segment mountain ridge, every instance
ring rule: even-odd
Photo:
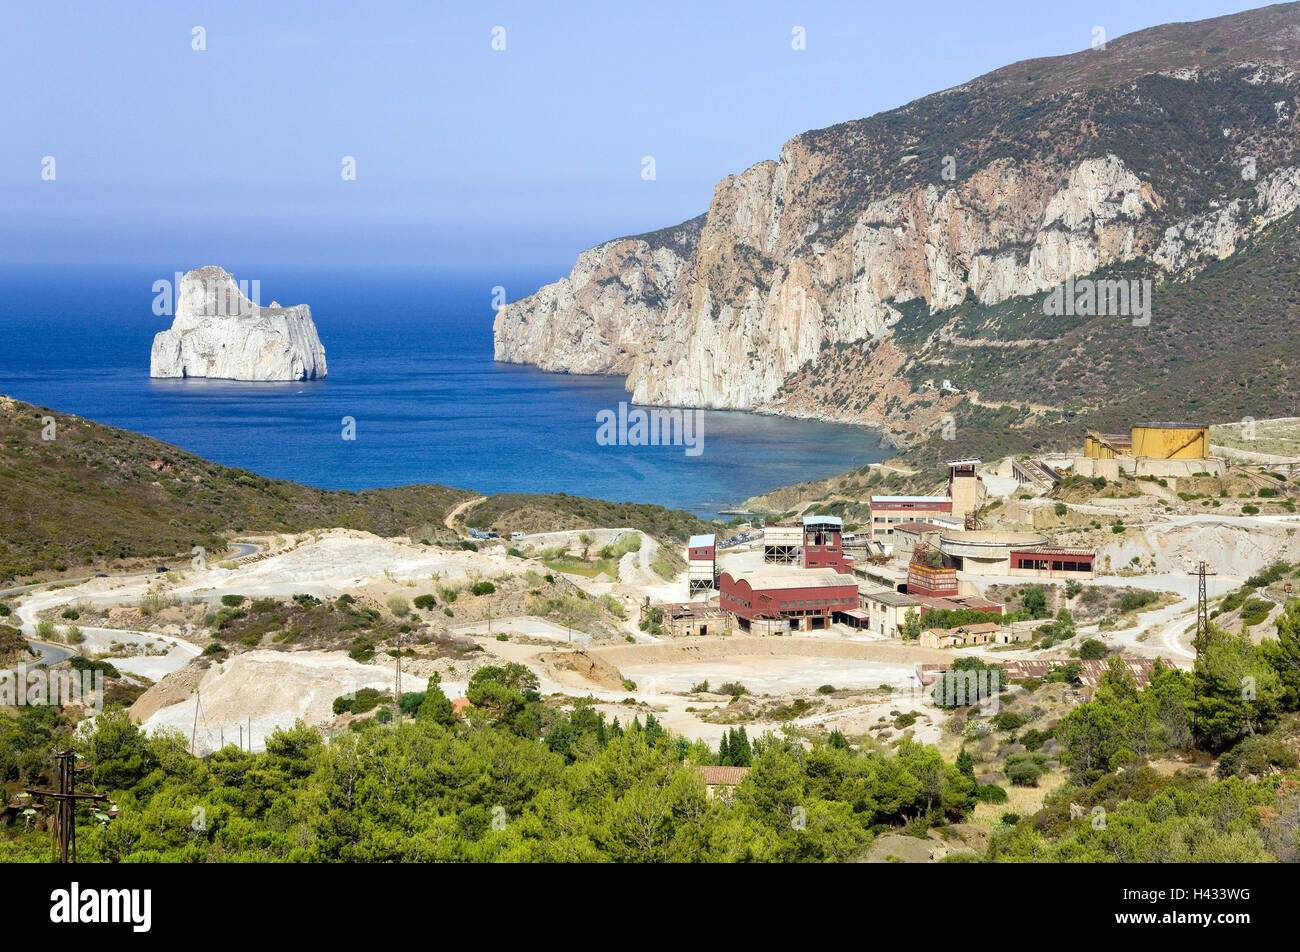
[[[861,358],[837,371],[850,387],[868,381],[896,391],[893,411],[878,403],[856,413],[825,405],[820,418],[878,425],[913,444],[928,437],[898,416],[929,398],[918,388],[918,356],[894,330],[919,307],[937,316],[971,301],[991,313],[1004,302],[1039,295],[1067,280],[1130,266],[1155,281],[1193,281],[1210,264],[1230,257],[1300,207],[1300,4],[1286,4],[1208,20],[1155,27],[1109,41],[1105,49],[1022,61],[884,113],[803,133],[787,142],[778,157],[721,180],[706,215],[657,232],[609,241],[580,254],[572,274],[499,311],[494,328],[495,357],[555,371],[625,375],[635,402],[790,413],[811,392],[799,384],[828,348],[860,347]],[[954,382],[960,391],[983,389],[975,377]]]

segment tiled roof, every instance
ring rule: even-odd
[[[745,777],[751,768],[747,767],[727,766],[696,766],[695,770],[702,778],[706,785],[726,785],[731,786],[738,785]]]

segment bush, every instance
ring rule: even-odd
[[[1012,731],[1017,729],[1022,726],[1027,722],[1027,718],[1020,714],[1009,711],[1002,711],[991,718],[990,722],[998,731]]]
[[[1297,765],[1297,757],[1282,741],[1267,735],[1254,735],[1246,738],[1222,755],[1217,769],[1221,777],[1234,776],[1245,778],[1249,776],[1266,776],[1279,770],[1290,770]]]
[[[1258,514],[1260,510],[1257,506],[1251,505],[1246,505],[1242,507],[1242,514],[1250,516]]]
[[[1007,799],[1007,794],[1005,789],[997,785],[988,784],[990,785],[977,785],[974,796],[979,802],[994,803],[1004,803]]]
[[[1027,752],[1008,755],[1006,759],[1005,774],[1013,785],[1036,787],[1039,779],[1045,771],[1046,758],[1040,754]]]
[[[37,638],[45,641],[54,640],[57,636],[57,630],[53,622],[44,619],[37,622],[36,627],[36,634]]]
[[[1109,650],[1105,643],[1097,639],[1090,638],[1083,641],[1080,645],[1078,651],[1078,657],[1083,660],[1099,660],[1108,656]]]
[[[393,595],[388,598],[387,605],[391,613],[397,617],[405,617],[410,611],[410,606],[406,599],[398,595]]]
[[[65,639],[69,645],[78,645],[84,642],[84,635],[81,629],[75,625],[67,625],[64,630]]]
[[[495,587],[493,583],[489,581],[482,581],[474,584],[471,588],[471,593],[476,596],[492,595],[495,591]]]
[[[208,643],[203,652],[204,655],[212,655],[220,653],[224,653],[227,651],[226,647],[219,642],[215,642]]]
[[[79,614],[78,610],[72,607],[68,607],[63,610],[61,614],[62,618],[75,621],[75,620],[79,619]]]
[[[1039,750],[1048,739],[1052,736],[1050,731],[1048,732],[1041,731],[1035,728],[1027,730],[1021,735],[1020,740],[1027,750],[1033,752]]]
[[[1065,516],[1068,511],[1068,506],[1063,502],[1058,501],[1055,505],[1054,509],[1056,516],[1061,517]]]
[[[422,594],[414,598],[413,603],[417,609],[433,609],[438,605],[436,597],[431,594]]]
[[[1122,595],[1118,604],[1118,610],[1122,613],[1134,612],[1153,604],[1159,601],[1159,596],[1156,592],[1140,590],[1129,590]]]
[[[227,594],[220,597],[221,604],[228,607],[236,608],[243,604],[245,600],[245,596],[236,594]]]
[[[376,721],[381,724],[386,724],[392,721],[392,711],[387,707],[381,707],[377,712],[375,718]]]

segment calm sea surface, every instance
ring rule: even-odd
[[[556,274],[521,272],[503,278],[500,272],[280,270],[259,274],[228,266],[238,279],[259,278],[261,303],[309,304],[328,356],[328,379],[309,383],[249,383],[197,380],[154,380],[148,377],[151,336],[172,321],[152,314],[154,280],[172,278],[173,269],[0,270],[0,393],[152,436],[223,464],[325,488],[357,489],[436,482],[483,492],[557,492],[683,508],[708,518],[754,494],[806,479],[823,478],[885,457],[876,432],[856,427],[718,411],[703,414],[703,453],[692,457],[679,447],[598,446],[596,414],[629,399],[621,378],[559,375],[492,361],[492,286],[503,285],[510,300],[527,295]],[[345,415],[356,419],[356,440],[341,439]]]

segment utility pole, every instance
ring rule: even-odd
[[[1193,641],[1193,647],[1198,656],[1204,649],[1209,627],[1207,588],[1207,576],[1216,574],[1204,560],[1197,564],[1198,590],[1197,617],[1196,631]]]
[[[199,716],[200,704],[200,694],[196,689],[196,704],[194,717],[193,721],[191,743],[191,755],[196,756],[195,750],[196,742],[197,721]]]
[[[399,712],[402,693],[402,680],[401,663],[402,641],[402,635],[399,631],[397,638],[397,650],[395,668],[395,689],[394,700],[399,706]]]
[[[1196,566],[1198,582],[1198,594],[1196,631],[1192,641],[1193,650],[1198,661],[1207,644],[1209,632],[1207,585],[1207,576],[1216,574],[1205,561],[1200,561]],[[1193,737],[1198,733],[1198,724],[1196,712],[1199,700],[1199,685],[1193,673],[1193,689],[1194,699],[1192,723]]]
[[[76,792],[74,779],[75,753],[71,749],[55,753],[57,790],[27,789],[28,794],[55,801],[52,834],[52,863],[76,862],[75,804],[78,800],[107,801],[106,795]]]

